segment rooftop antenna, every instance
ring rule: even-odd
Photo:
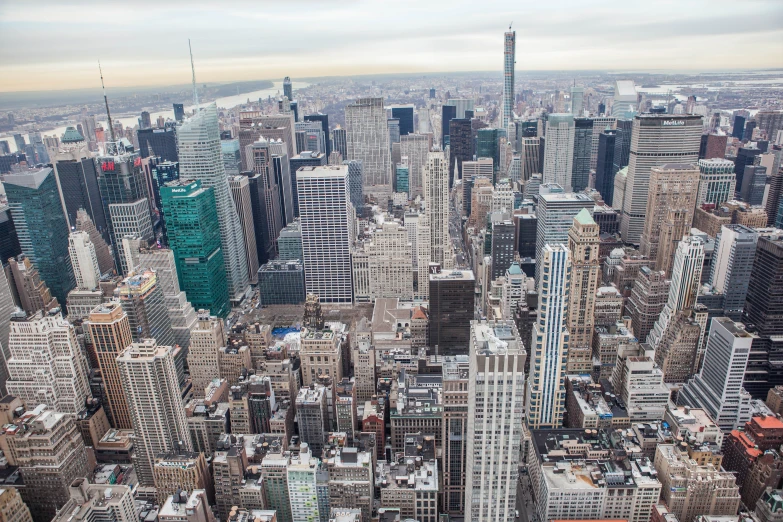
[[[108,102],[103,78],[102,71],[99,60],[98,62],[99,66],[99,70],[103,92],[108,121],[109,130],[110,130],[111,141],[115,143],[115,136]]]
[[[513,23],[513,22],[514,21],[510,22],[509,27],[509,31],[511,31]]]
[[[192,72],[193,98],[194,105],[197,112],[199,109],[199,103],[196,82],[195,71],[191,43],[190,39],[188,40],[189,46],[190,56]]]

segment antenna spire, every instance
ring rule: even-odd
[[[191,42],[189,38],[188,40],[192,72],[193,97],[193,103],[197,112],[199,108],[199,103],[197,89],[196,85],[195,68],[194,66]]]
[[[107,97],[103,78],[102,71],[99,60],[98,62],[101,82],[105,104],[108,121],[109,130],[110,130],[111,141],[115,143],[115,136]]]

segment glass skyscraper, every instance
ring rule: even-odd
[[[220,231],[213,188],[203,188],[201,181],[176,181],[161,187],[161,198],[166,220],[169,243],[174,254],[180,282],[192,305],[197,309],[208,309],[213,316],[225,317],[230,311],[230,306],[224,258],[221,246]]]

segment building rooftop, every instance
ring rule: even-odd
[[[53,172],[53,170],[50,166],[42,169],[33,169],[26,171],[7,174],[2,177],[3,184],[8,184],[31,189],[38,189],[40,186],[46,179],[49,174]]]

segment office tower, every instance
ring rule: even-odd
[[[300,259],[287,261],[273,260],[261,266],[258,273],[258,285],[261,303],[265,306],[275,304],[301,304],[305,298],[305,290],[304,267]]]
[[[702,136],[703,144],[703,154],[700,150],[700,159],[724,159],[728,140],[728,136],[724,134],[707,134]]]
[[[637,110],[637,94],[635,85],[633,80],[616,80],[615,86],[615,90],[612,107],[612,116],[621,117],[627,113],[632,112]]]
[[[442,107],[441,130],[441,148],[444,149],[450,142],[450,124],[451,120],[456,118],[456,107],[452,105],[444,105]]]
[[[49,522],[69,498],[68,487],[77,479],[84,477],[88,474],[88,463],[83,440],[71,414],[48,410],[43,406],[30,410],[3,427],[2,434],[10,465],[17,466],[24,482],[24,487],[20,491],[22,498],[29,508],[34,522]]]
[[[400,145],[400,153],[402,157],[407,157],[407,165],[409,169],[409,194],[412,199],[418,196],[423,196],[423,176],[429,150],[429,140],[428,136],[421,134],[410,134],[401,136]]]
[[[304,116],[304,122],[316,122],[320,123],[322,132],[323,132],[325,143],[325,152],[327,157],[331,154],[332,150],[331,140],[329,138],[329,124],[328,115],[320,113],[308,115]]]
[[[712,159],[700,159],[698,163],[700,173],[698,193],[696,200],[696,208],[706,203],[711,203],[719,206],[726,201],[734,198],[736,183],[736,177],[734,171],[734,163],[729,160],[721,158],[716,158]]]
[[[221,136],[221,140],[220,142],[222,159],[226,174],[229,178],[233,176],[239,175],[241,168],[241,157],[239,141],[238,139],[226,139]]]
[[[641,254],[651,260],[656,269],[669,273],[677,243],[691,227],[699,180],[699,171],[695,164],[664,164],[652,168],[649,180],[648,197],[640,250]]]
[[[398,221],[387,221],[377,228],[364,248],[368,256],[370,298],[374,300],[380,298],[398,298],[404,300],[413,300],[413,272],[411,264],[413,244],[408,240],[408,234],[404,226]]]
[[[568,315],[566,325],[570,335],[567,368],[567,373],[589,373],[592,369],[592,343],[594,330],[596,293],[600,281],[599,244],[599,227],[590,215],[589,210],[582,208],[573,220],[573,224],[568,233],[568,247],[571,253],[572,263],[570,300],[567,309]]]
[[[241,301],[248,291],[249,282],[244,242],[241,224],[230,194],[229,186],[221,156],[217,111],[214,102],[198,112],[179,127],[177,134],[180,157],[181,176],[185,179],[199,180],[205,189],[212,188],[217,212],[217,219],[220,229],[220,236],[224,260],[230,300]]]
[[[339,166],[303,167],[297,174],[297,188],[299,198],[303,258],[307,292],[317,294],[323,303],[352,303],[352,283],[350,251],[351,241],[351,232],[353,228],[348,181],[349,169],[347,165]]]
[[[247,146],[263,139],[269,141],[283,144],[283,151],[279,153],[291,158],[296,155],[295,126],[294,115],[290,113],[284,114],[264,115],[257,111],[242,111],[240,115],[240,128],[239,132],[240,150],[242,157],[242,170],[249,170],[252,166],[247,155]]]
[[[0,263],[5,264],[10,257],[15,257],[21,254],[21,247],[19,244],[18,235],[12,219],[10,209],[6,203],[0,206]]]
[[[206,490],[210,492],[210,496],[214,496],[212,479],[203,453],[198,453],[176,449],[169,452],[161,453],[155,457],[153,473],[158,502],[162,505],[167,497],[182,491]]]
[[[746,117],[741,115],[735,114],[733,122],[732,131],[732,137],[742,141],[744,137],[744,132],[746,120]]]
[[[7,522],[33,522],[30,510],[24,502],[17,489],[12,487],[0,491],[0,517]]]
[[[8,378],[7,362],[11,357],[9,348],[10,318],[15,309],[15,305],[11,290],[7,276],[6,270],[0,268],[0,356],[3,358],[0,361],[0,393],[6,394],[6,382]]]
[[[760,155],[762,151],[753,144],[751,144],[745,147],[740,147],[734,160],[736,179],[736,187],[742,188],[744,177],[746,167],[756,165],[757,160],[756,157]]]
[[[504,74],[503,97],[501,124],[503,128],[507,128],[509,123],[513,122],[513,116],[515,81],[515,31],[508,30],[504,35]]]
[[[423,185],[424,193],[425,214],[429,224],[430,234],[430,263],[438,263],[445,268],[451,263],[451,243],[449,233],[449,190],[447,166],[444,153],[436,151],[428,154],[427,161],[424,170],[424,181]]]
[[[151,123],[151,119],[149,111],[142,111],[139,120],[139,130],[151,128],[152,124]]]
[[[297,152],[300,153],[304,151],[308,151],[321,154],[328,158],[326,143],[327,134],[323,131],[323,126],[321,121],[305,121],[295,123],[295,128],[297,139],[300,131],[304,132],[303,136],[304,140],[301,148],[297,147]]]
[[[660,271],[654,271],[647,266],[642,266],[633,284],[633,288],[627,304],[627,311],[631,318],[633,330],[638,339],[646,339],[663,309],[668,298],[670,287],[670,280],[666,279],[666,274]]]
[[[281,230],[278,240],[279,260],[283,261],[298,260],[302,260],[303,256],[302,251],[302,237],[300,223],[299,221],[295,221]]]
[[[253,212],[250,193],[250,185],[247,177],[241,176],[229,177],[229,184],[236,209],[241,223],[245,246],[245,252],[249,278],[251,284],[256,284],[259,265],[256,242],[255,229],[253,219]]]
[[[526,182],[531,179],[532,175],[541,172],[541,165],[540,160],[541,154],[540,145],[541,143],[540,138],[534,136],[532,137],[521,137],[519,146],[522,165],[522,180]]]
[[[742,325],[726,317],[718,317],[712,319],[702,368],[700,372],[687,382],[678,396],[677,404],[705,409],[724,432],[742,428],[751,418],[750,396],[743,388],[743,378],[748,362],[748,358],[755,335],[747,332]]]
[[[14,134],[13,136],[17,150],[18,151],[22,151],[25,149],[26,143],[24,137],[20,134]]]
[[[290,77],[286,76],[283,81],[283,95],[289,100],[293,100],[293,94],[292,83]]]
[[[512,321],[480,322],[471,320],[469,367],[466,465],[465,510],[471,520],[494,521],[499,522],[514,519],[524,414],[525,366],[526,352],[516,327]]]
[[[593,127],[594,123],[592,119],[578,117],[574,119],[574,134],[571,184],[574,192],[579,192],[588,187],[591,167],[591,159],[593,136]]]
[[[494,170],[493,165],[495,164],[491,158],[480,158],[473,161],[463,161],[461,169],[461,175],[463,195],[463,209],[466,216],[470,216],[472,211],[473,187],[479,177],[489,180],[493,180]]]
[[[573,114],[575,118],[582,118],[584,111],[584,88],[575,86],[571,88],[570,92],[571,104],[571,114]]]
[[[313,456],[315,452],[310,445],[303,443],[298,456],[293,456],[287,468],[288,493],[291,510],[291,522],[309,522],[320,519],[317,490],[317,473],[319,469],[319,460]]]
[[[265,225],[262,233],[269,257],[274,255],[274,242],[282,227],[293,220],[297,211],[293,196],[296,192],[291,177],[290,164],[287,157],[276,153],[281,151],[278,143],[263,140],[254,143],[247,148],[248,161],[252,161],[253,176],[259,178],[259,186],[263,186],[263,211],[264,219],[260,222]]]
[[[614,156],[616,145],[617,131],[608,128],[599,135],[595,180],[595,189],[599,191],[605,203],[609,205],[613,205],[614,179]]]
[[[125,392],[122,386],[116,359],[133,341],[128,317],[119,304],[115,302],[110,302],[99,306],[92,310],[86,323],[86,329],[90,337],[100,370],[107,401],[104,405],[112,426],[117,429],[132,429],[132,425]]]
[[[177,266],[177,272],[183,288],[194,307],[208,309],[214,314],[223,317],[230,311],[227,277],[223,251],[221,247],[219,222],[215,205],[214,188],[204,188],[200,181],[179,180],[161,187],[162,204],[167,218],[167,226],[170,246],[174,253]]]
[[[450,151],[449,156],[449,189],[453,186],[454,182],[457,178],[459,172],[462,172],[462,163],[473,159],[475,152],[475,145],[472,131],[471,120],[463,118],[455,118],[449,121],[449,147]]]
[[[25,319],[15,319],[10,322],[9,345],[10,358],[7,362],[9,378],[7,385],[8,393],[21,399],[29,410],[43,404],[59,412],[75,414],[82,410],[86,399],[90,397],[87,362],[79,345],[74,328],[60,314],[48,315],[39,312]]]
[[[214,316],[210,316],[209,311],[201,309],[198,313],[198,321],[191,333],[191,341],[188,356],[188,364],[193,385],[193,393],[195,398],[203,398],[207,387],[219,373],[218,352],[221,347],[226,346],[227,339],[223,326],[223,321]]]
[[[548,277],[546,281],[542,278],[538,286],[540,302],[547,304],[538,308],[537,320],[533,328],[533,341],[531,349],[530,377],[526,393],[528,424],[532,429],[557,428],[563,425],[565,402],[565,375],[569,345],[569,333],[567,326],[571,279],[571,252],[563,245],[554,245],[546,244],[542,250],[540,260],[542,274]]]
[[[753,206],[759,206],[763,205],[765,197],[765,191],[767,183],[767,166],[745,166],[742,180],[740,196],[742,200]]]
[[[513,262],[516,252],[516,230],[514,224],[511,220],[503,220],[492,224],[491,251],[491,276],[492,280],[496,279],[504,275]]]
[[[159,454],[174,451],[193,451],[180,392],[172,347],[157,344],[154,339],[146,339],[141,342],[132,344],[116,359],[123,389],[128,402],[134,433],[134,464],[140,484],[146,487],[154,486],[154,476],[153,472],[155,459]]]
[[[467,455],[467,439],[469,419],[469,413],[468,409],[469,399],[470,376],[469,372],[470,366],[469,357],[462,355],[445,357],[443,363],[443,405],[442,440],[447,441],[443,448],[443,480],[442,503],[444,511],[456,514],[464,514],[465,504],[465,470]]]
[[[546,123],[546,144],[542,169],[543,173],[543,183],[556,183],[560,185],[567,191],[571,191],[572,181],[575,129],[574,118],[572,114],[549,114]]]
[[[615,142],[615,151],[613,160],[614,164],[613,170],[615,175],[620,170],[628,166],[630,154],[630,146],[633,129],[633,119],[617,119],[616,124],[617,135]]]
[[[350,203],[352,204],[355,210],[361,209],[364,204],[364,190],[363,165],[361,160],[349,160],[342,163],[348,166],[348,186]]]
[[[343,340],[344,325],[335,330],[331,329],[318,328],[316,324],[304,329],[301,338],[301,347],[302,363],[301,370],[302,382],[304,386],[309,386],[325,377],[329,378],[334,382],[338,382],[343,376],[343,365],[341,344]]]
[[[439,270],[429,274],[429,299],[430,303],[429,316],[429,344],[436,355],[464,355],[469,339],[469,322],[474,318],[475,300],[475,278],[471,270]]]
[[[173,126],[167,126],[163,128],[158,128],[142,127],[137,132],[139,147],[139,153],[142,158],[155,157],[159,158],[164,161],[179,162],[177,143],[177,127]]]
[[[103,233],[107,232],[107,227],[105,211],[101,201],[101,196],[98,184],[98,175],[96,163],[77,131],[75,136],[68,131],[63,136],[63,148],[54,156],[54,167],[58,188],[68,221],[69,227],[75,226],[77,213],[81,208],[86,211]]]
[[[600,134],[608,130],[612,131],[616,130],[617,118],[609,116],[609,117],[594,116],[590,118],[592,125],[592,130],[590,150],[590,169],[595,171],[597,164]]]
[[[332,131],[333,145],[333,149],[341,154],[344,159],[348,157],[347,152],[347,133],[346,129],[340,128],[339,126]]]
[[[127,315],[130,323],[132,335],[135,342],[140,342],[144,339],[150,338],[170,346],[174,344],[174,337],[164,300],[162,291],[157,282],[157,275],[153,272],[149,270],[136,274],[127,277],[116,288],[115,295],[119,300],[123,309]]]
[[[296,399],[296,407],[300,438],[303,443],[307,443],[314,455],[321,455],[325,443],[328,430],[327,395],[327,389],[322,385],[314,383],[300,389]]]
[[[385,111],[382,98],[363,98],[345,107],[345,115],[347,138],[347,158],[351,160],[361,160],[363,165],[364,187],[365,193],[372,194],[382,199],[390,196],[392,191],[390,153],[391,149]]]
[[[369,519],[373,509],[374,488],[372,458],[371,452],[357,450],[357,448],[345,447],[331,450],[323,459],[324,467],[328,470],[329,482],[329,503],[333,510],[347,505],[362,514],[362,520],[365,516]]]
[[[68,250],[68,228],[59,196],[55,177],[51,166],[40,170],[6,175],[3,179],[3,184],[22,250],[36,268],[55,298],[62,304],[66,302],[66,295],[76,285]]]
[[[496,170],[500,169],[500,148],[499,150],[500,129],[481,128],[477,130],[476,139],[476,149],[475,156],[481,158],[492,158]],[[493,176],[493,184],[496,180]]]
[[[77,288],[91,290],[97,288],[101,274],[95,249],[91,241],[87,232],[76,231],[71,233],[68,238],[69,244],[69,254],[74,273]]]
[[[716,239],[715,251],[711,265],[710,283],[716,291],[724,295],[724,311],[725,315],[735,321],[740,320],[742,316],[754,261],[759,234],[755,230],[745,226],[729,224],[721,226],[721,232]]]
[[[391,118],[399,120],[399,135],[403,136],[414,133],[414,105],[409,105],[407,106],[397,106],[391,107]]]
[[[567,243],[569,230],[573,223],[573,218],[583,209],[592,210],[595,205],[594,200],[585,194],[564,193],[558,185],[543,187],[538,199],[538,204],[536,212],[537,218],[536,249],[535,259],[541,259],[541,253],[546,244],[554,245]],[[536,263],[536,277],[539,281],[539,263]]]
[[[57,299],[53,297],[45,282],[41,280],[38,271],[28,258],[23,254],[15,258],[9,258],[7,271],[10,293],[15,301],[28,315],[32,315],[41,310],[48,312],[60,306]]]
[[[184,111],[184,105],[181,103],[174,103],[173,106],[174,115],[175,121],[179,122],[183,121],[185,116]]]
[[[395,173],[394,188],[394,192],[409,195],[409,168],[407,164],[397,164],[395,168]]]
[[[757,124],[757,128],[763,131],[768,141],[775,139],[779,130],[783,129],[783,111],[777,110],[760,110],[754,117]]]
[[[783,271],[783,242],[778,239],[761,236],[758,240],[756,254],[751,272],[742,320],[750,331],[758,334],[759,338],[754,344],[751,354],[745,381],[745,387],[756,398],[765,398],[769,390],[777,385],[783,384],[783,372],[779,371],[780,349],[779,335],[783,334],[783,323],[780,319],[783,309],[780,303],[780,297],[783,293],[783,286],[781,278]]]
[[[654,114],[642,114],[634,117],[627,178],[627,184],[622,205],[621,228],[621,235],[624,241],[639,244],[645,221],[647,202],[649,194],[651,169],[662,164],[693,164],[697,163],[702,127],[702,116],[678,116]]]
[[[150,217],[148,200],[144,198],[130,203],[118,203],[109,205],[109,209],[114,241],[115,254],[120,271],[124,276],[132,273],[137,267],[138,249],[147,246],[155,238]]]
[[[655,349],[676,315],[683,311],[692,309],[696,301],[704,259],[704,242],[699,236],[684,236],[677,246],[671,277],[671,284],[668,297],[661,314],[647,338],[647,342]]]

